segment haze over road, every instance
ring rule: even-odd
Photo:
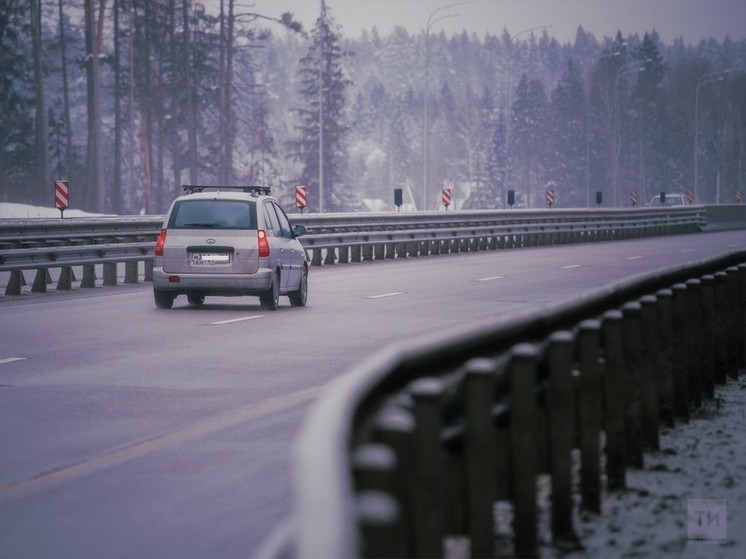
[[[521,312],[582,293],[631,275],[746,248],[744,231],[618,242],[427,257],[311,269],[309,306],[293,310],[284,297],[277,312],[262,311],[256,298],[208,298],[203,308],[188,308],[185,296],[177,299],[173,311],[156,310],[149,283],[0,299],[0,558],[240,558],[250,557],[281,519],[290,513],[289,449],[308,405],[329,382],[382,346],[422,334],[448,330],[504,313]]]

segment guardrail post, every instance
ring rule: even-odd
[[[314,266],[322,266],[322,249],[318,248],[313,248],[312,251],[312,256],[311,265]]]
[[[622,309],[623,317],[623,330],[628,387],[627,393],[626,428],[626,445],[628,465],[637,468],[643,468],[642,436],[643,432],[641,394],[641,320],[640,315],[642,306],[637,302],[632,302],[624,305]]]
[[[143,282],[153,282],[153,273],[154,263],[152,258],[149,258],[144,261],[144,273]]]
[[[659,450],[660,446],[659,439],[659,376],[660,372],[659,361],[659,353],[661,336],[659,332],[658,309],[658,299],[654,296],[648,295],[640,298],[641,310],[642,340],[642,397],[643,427],[644,439],[648,447],[653,450]]]
[[[74,276],[71,266],[64,266],[60,268],[60,273],[56,289],[59,291],[68,291],[72,289],[72,283]]]
[[[737,366],[741,369],[746,368],[746,263],[738,265],[739,277],[739,300],[737,304],[736,318],[738,323],[738,341],[739,354]]]
[[[32,285],[31,291],[35,293],[43,293],[47,292],[47,285],[52,283],[51,277],[48,269],[44,268],[36,270],[34,281]]]
[[[395,259],[398,251],[398,247],[397,243],[391,243],[385,244],[385,259]]]
[[[413,438],[415,430],[415,420],[411,412],[401,408],[390,406],[381,410],[375,418],[373,438],[392,449],[396,457],[396,479],[391,491],[399,504],[404,528],[404,557],[411,557],[415,555],[413,545],[415,534],[412,483],[415,475],[413,465],[415,457],[412,456]]]
[[[676,284],[672,286],[673,300],[673,337],[677,350],[673,354],[673,376],[674,416],[689,422],[688,365],[688,346],[689,340],[686,314],[687,304],[686,300],[687,294],[685,284]]]
[[[558,331],[551,335],[549,343],[549,379],[547,400],[549,435],[551,480],[552,532],[555,541],[578,542],[573,526],[572,463],[571,458],[576,425],[574,392],[572,380],[572,374],[575,340],[574,335],[567,331]]]
[[[623,313],[619,310],[611,310],[604,313],[602,323],[603,347],[605,363],[604,368],[604,381],[603,385],[605,406],[606,462],[607,486],[610,491],[623,490],[626,486],[626,417],[628,384],[624,360]]]
[[[673,365],[674,344],[673,329],[673,293],[670,288],[657,291],[660,344],[658,351],[659,357],[658,363],[659,369],[658,379],[659,383],[659,408],[660,420],[668,427],[674,427]]]
[[[579,325],[578,344],[580,368],[579,386],[580,414],[579,420],[580,430],[581,474],[581,505],[583,509],[598,513],[601,509],[601,494],[600,435],[602,428],[602,396],[599,357],[600,324],[597,320],[586,320]]]
[[[95,272],[95,265],[89,264],[91,265],[83,265],[83,275],[80,286],[82,288],[95,288],[96,275]],[[151,261],[151,271],[152,269],[152,259]]]
[[[442,402],[444,391],[443,381],[436,378],[422,378],[411,383],[410,389],[414,402],[414,412],[416,429],[413,443],[414,467],[413,521],[415,528],[414,546],[416,557],[438,557],[442,556],[445,523],[444,518],[445,501],[444,496],[442,453],[440,438],[442,422]]]
[[[699,408],[702,404],[702,374],[706,366],[706,361],[704,353],[704,331],[708,326],[702,322],[702,310],[703,304],[702,300],[701,281],[697,279],[686,280],[687,292],[687,319],[689,334],[689,403]]]
[[[103,285],[108,286],[113,286],[117,285],[117,263],[113,262],[105,262],[103,265]]]
[[[739,322],[743,321],[743,315],[739,313],[740,309],[739,280],[739,272],[737,267],[733,266],[726,269],[726,295],[728,302],[728,312],[726,316],[727,332],[727,373],[733,376],[737,375],[741,362],[739,358],[739,337],[740,331]]]
[[[15,270],[10,272],[9,280],[6,288],[5,295],[21,295],[22,290],[22,286],[25,285],[25,279],[21,270]]]
[[[360,519],[362,527],[362,550],[365,557],[406,557],[403,525],[401,521],[400,507],[392,495],[395,483],[396,457],[392,449],[380,443],[366,443],[355,449],[352,454],[352,465],[354,473],[356,489],[360,496],[359,503],[365,503],[362,510],[363,514]],[[369,500],[372,495],[377,495],[376,500],[383,499],[390,502],[383,503]]]
[[[136,261],[126,261],[125,264],[125,273],[124,284],[137,284],[139,281],[139,276],[138,267],[139,263]]]
[[[702,320],[703,328],[701,333],[702,339],[703,362],[701,374],[704,394],[709,398],[714,398],[715,360],[715,349],[717,341],[714,329],[714,324],[717,319],[715,314],[714,287],[715,278],[711,275],[706,275],[701,277]]]
[[[535,557],[537,553],[537,521],[536,480],[538,471],[536,433],[537,428],[536,415],[536,381],[539,351],[533,344],[520,344],[513,347],[511,351],[510,373],[511,385],[510,434],[512,451],[512,462],[515,548],[513,553],[519,557]]]
[[[716,338],[715,351],[715,380],[716,384],[725,384],[728,366],[726,336],[727,338],[726,325],[725,320],[717,319],[712,326],[714,329]],[[714,274],[714,287],[715,315],[720,318],[725,316],[728,312],[727,289],[726,283],[727,281],[725,272],[718,272]]]
[[[391,496],[383,492],[377,491],[364,491],[357,495],[357,517],[362,533],[361,544],[363,557],[369,558],[392,557],[402,557],[400,549],[401,542],[398,536],[398,521],[400,514],[397,504]]]
[[[471,553],[473,557],[494,557],[495,537],[493,507],[496,492],[494,483],[495,465],[495,440],[491,413],[495,367],[494,361],[482,358],[469,361],[465,364],[464,381],[466,428],[465,436],[466,458],[466,468],[469,535],[471,539]]]

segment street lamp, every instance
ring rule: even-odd
[[[510,160],[511,118],[512,76],[512,47],[514,39],[523,34],[539,30],[543,30],[552,27],[552,24],[547,24],[521,30],[511,36],[509,42],[511,50],[507,57],[508,64],[507,81],[507,116],[505,126],[506,139],[505,140],[506,151],[508,158],[505,165],[508,165]],[[529,195],[527,191],[527,204],[530,208],[531,203]]]
[[[431,28],[437,23],[445,19],[463,14],[459,12],[455,13],[451,13],[449,9],[465,4],[469,3],[473,0],[466,0],[440,7],[432,11],[427,20],[425,30],[425,76],[424,99],[423,138],[423,190],[422,209],[427,210],[428,159],[428,112],[429,104],[428,100],[429,80],[429,33]],[[448,13],[437,15],[445,10]]]
[[[730,69],[727,69],[722,71],[714,72],[704,75],[698,80],[695,91],[695,120],[694,143],[694,199],[699,201],[698,188],[698,103],[699,91],[702,86],[711,83],[724,80]]]
[[[612,192],[614,205],[619,205],[618,186],[619,156],[621,150],[620,117],[618,86],[622,78],[645,70],[644,64],[651,61],[649,59],[631,61],[621,66],[617,72],[614,84],[614,132],[612,146]]]
[[[588,81],[588,93],[586,101],[586,157],[585,161],[586,165],[586,207],[591,207],[591,196],[590,173],[590,146],[591,142],[590,137],[590,112],[592,88],[592,76],[589,72]],[[602,60],[622,55],[622,51],[614,51],[598,57]]]

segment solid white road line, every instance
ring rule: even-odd
[[[219,321],[208,323],[211,325],[221,325],[234,323],[252,320],[260,319],[266,317],[263,315],[256,315],[252,316],[244,317],[239,318]]]

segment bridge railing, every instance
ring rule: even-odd
[[[642,467],[646,451],[659,449],[659,427],[689,421],[690,410],[714,395],[715,388],[746,365],[746,250],[624,280],[545,310],[522,314],[388,347],[341,377],[315,402],[302,428],[293,456],[293,492],[296,498],[293,516],[257,557],[329,558],[370,557],[444,557],[455,542],[470,551],[459,556],[494,557],[498,548],[510,556],[537,556],[537,487],[549,495],[552,539],[570,546],[579,544],[573,521],[576,508],[600,514],[603,491],[624,491],[627,469]],[[496,510],[512,512],[512,526],[495,523]]]
[[[307,226],[309,234],[301,238],[313,265],[320,265],[417,256],[585,242],[606,241],[700,231],[704,224],[705,206],[691,206],[684,208],[646,208],[634,210],[539,210],[443,212],[427,212],[415,214],[325,214],[294,215],[293,221]],[[19,295],[25,282],[23,271],[35,269],[32,291],[45,291],[51,280],[49,269],[60,268],[57,290],[70,289],[74,277],[73,266],[83,266],[82,287],[95,287],[95,265],[103,265],[104,285],[117,284],[117,263],[125,263],[125,283],[139,282],[139,263],[144,263],[144,281],[151,281],[154,243],[162,224],[163,216],[105,218],[0,220],[0,272],[11,272],[5,295]]]

